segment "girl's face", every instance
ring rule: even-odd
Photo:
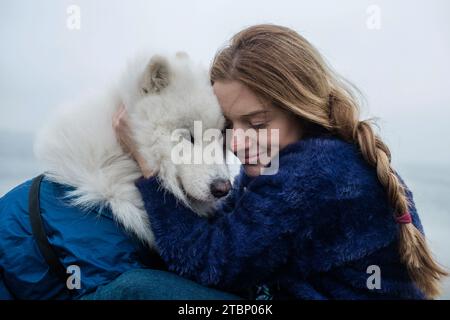
[[[263,102],[248,88],[238,81],[227,81],[229,82],[216,81],[213,86],[214,92],[217,97],[227,122],[226,129],[232,129],[233,134],[228,144],[232,151],[240,160],[243,163],[246,174],[252,176],[256,176],[260,174],[263,167],[268,164],[267,160],[274,156],[276,151],[272,154],[271,150],[280,150],[289,144],[298,141],[301,137],[301,128],[299,122],[298,117],[282,109]],[[248,134],[252,131],[257,134]]]

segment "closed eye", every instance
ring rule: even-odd
[[[257,129],[261,129],[266,127],[267,123],[265,122],[263,123],[253,124],[249,125],[252,127],[250,128]]]

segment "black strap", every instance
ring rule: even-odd
[[[44,173],[33,179],[29,194],[29,211],[32,230],[33,235],[41,253],[50,268],[51,272],[53,272],[65,283],[67,279],[67,275],[65,267],[61,263],[58,258],[48,240],[41,216],[39,196],[40,192],[40,186],[41,182],[44,177]]]

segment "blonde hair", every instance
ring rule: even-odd
[[[409,204],[404,187],[390,164],[391,157],[389,149],[375,133],[369,120],[359,121],[359,100],[349,84],[335,73],[325,62],[317,50],[304,38],[296,32],[286,27],[268,24],[263,24],[246,28],[233,36],[229,44],[217,52],[210,70],[210,77],[212,85],[216,81],[239,81],[260,97],[295,114],[303,121],[323,128],[335,135],[358,146],[365,160],[376,169],[378,179],[384,187],[396,217],[400,217],[408,210]],[[435,297],[440,293],[439,282],[447,273],[433,258],[422,233],[411,223],[399,224],[399,251],[401,260],[406,266],[410,276],[420,290],[429,298]]]

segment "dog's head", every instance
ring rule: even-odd
[[[199,65],[194,64],[186,53],[178,53],[173,56],[154,55],[149,60],[139,61],[130,67],[124,81],[121,85],[122,97],[127,108],[130,119],[130,126],[141,153],[152,169],[158,170],[158,176],[165,187],[175,194],[175,196],[198,211],[209,211],[218,199],[225,196],[230,189],[230,175],[225,160],[223,138],[220,134],[225,122],[219,105],[210,83],[207,71]]]

